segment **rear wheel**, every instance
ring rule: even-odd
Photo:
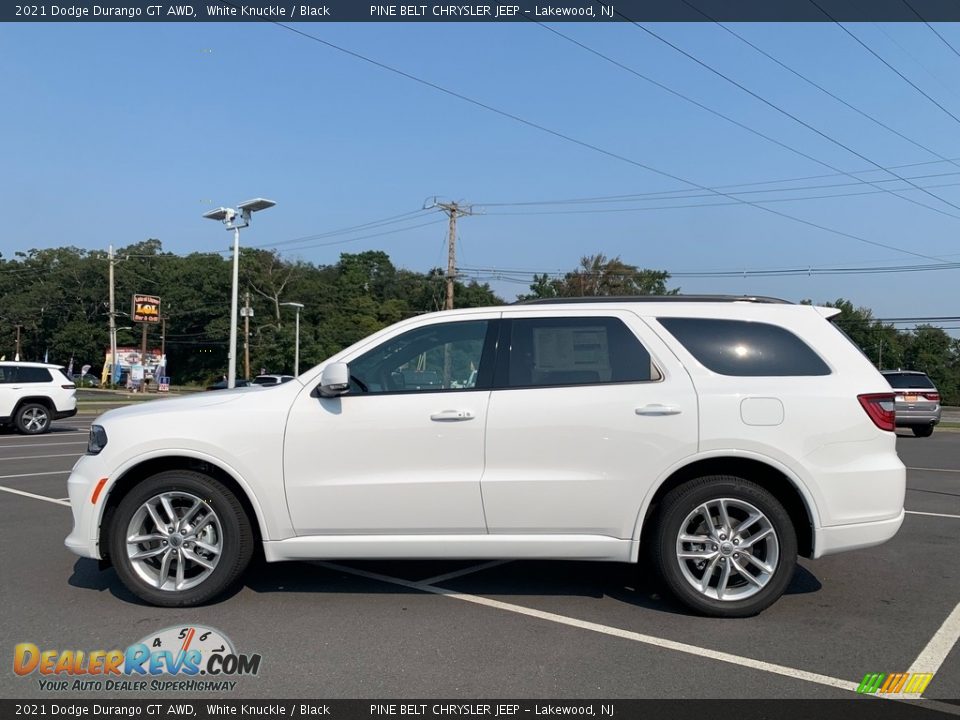
[[[28,435],[41,434],[49,432],[52,420],[51,412],[48,407],[40,403],[26,403],[20,407],[15,416],[15,422],[17,429],[20,433]]]
[[[769,491],[745,479],[729,476],[710,476],[694,480],[670,491],[663,499],[654,534],[654,560],[667,587],[682,603],[702,614],[719,617],[743,617],[755,615],[768,607],[782,595],[793,576],[797,554],[796,534],[789,515],[781,504]]]
[[[913,434],[917,437],[928,437],[932,435],[934,430],[934,425],[925,425],[923,426],[913,426],[912,429]]]
[[[109,541],[110,554],[120,579],[129,590],[148,603],[169,607],[186,607],[201,604],[227,591],[238,581],[253,555],[254,541],[250,521],[238,499],[221,483],[201,473],[177,470],[160,473],[140,483],[121,501],[113,518]]]

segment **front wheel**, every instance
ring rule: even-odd
[[[215,479],[197,472],[175,470],[157,474],[141,482],[122,499],[113,518],[109,540],[110,555],[121,581],[133,593],[150,604],[168,607],[187,607],[201,604],[227,591],[237,582],[252,558],[254,538],[249,518],[235,495]]]
[[[755,615],[768,607],[784,593],[794,573],[797,555],[796,535],[790,517],[780,502],[766,489],[745,479],[729,476],[710,476],[694,480],[670,491],[662,501],[654,534],[654,560],[667,587],[684,604],[701,614],[718,617],[745,617]]]

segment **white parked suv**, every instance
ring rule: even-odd
[[[751,616],[773,603],[788,588],[798,555],[814,557],[881,544],[897,533],[904,516],[905,469],[895,450],[893,391],[878,371],[827,318],[839,311],[758,298],[680,297],[551,302],[450,311],[417,317],[383,329],[279,387],[206,394],[109,411],[91,427],[88,454],[77,462],[68,483],[75,525],[65,544],[78,555],[112,562],[125,586],[148,603],[186,607],[210,600],[238,582],[258,544],[269,561],[353,558],[540,558],[635,562],[648,550],[669,591],[696,612],[718,616]]]
[[[0,362],[0,425],[12,425],[22,434],[39,434],[49,432],[52,421],[74,416],[76,412],[75,384],[68,379],[59,366],[41,363],[17,362]]]

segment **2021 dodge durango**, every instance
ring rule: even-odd
[[[757,614],[781,596],[792,578],[798,554],[812,558],[879,544],[894,536],[903,521],[905,470],[895,451],[893,392],[883,377],[827,318],[838,311],[761,298],[681,297],[538,303],[449,311],[409,319],[375,333],[282,386],[212,393],[109,411],[91,426],[88,450],[68,479],[75,526],[65,542],[76,554],[113,563],[122,582],[144,601],[163,606],[192,606],[214,598],[239,582],[258,544],[268,561],[356,558],[548,558],[636,563],[645,550],[671,593],[697,613],[731,617]]]

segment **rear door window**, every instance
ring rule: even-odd
[[[686,348],[699,362],[712,371],[723,375],[761,377],[796,376],[821,376],[830,374],[830,368],[805,342],[788,330],[768,323],[721,319],[660,317],[657,321]]]
[[[497,388],[521,388],[572,385],[642,382],[660,379],[648,352],[637,338],[620,319],[612,317],[553,317],[504,320],[504,331],[509,352],[500,356],[495,383]]]

